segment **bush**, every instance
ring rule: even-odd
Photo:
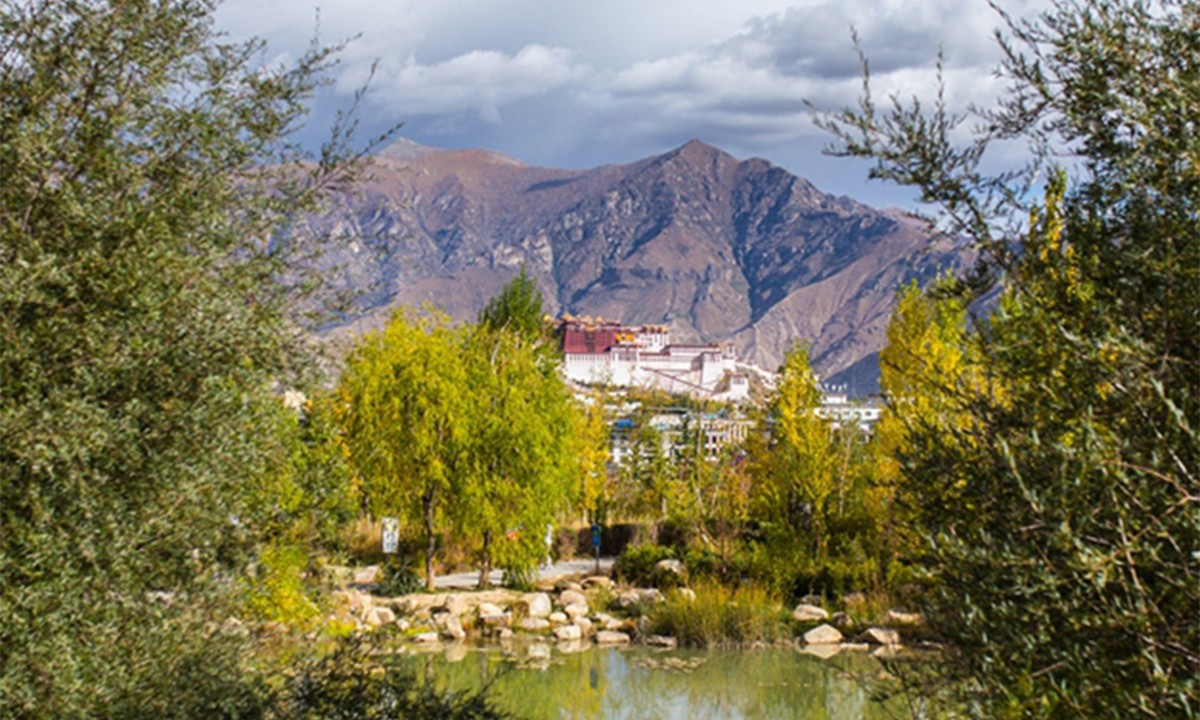
[[[690,600],[681,592],[668,592],[665,600],[651,607],[648,616],[654,633],[675,637],[681,645],[705,647],[791,640],[792,634],[785,609],[761,586],[749,585],[733,588],[713,582],[704,582],[696,585],[696,600]]]
[[[674,548],[652,545],[628,547],[614,563],[614,573],[624,582],[641,587],[654,587],[662,589],[677,587],[683,583],[683,578],[673,572],[659,569],[655,566],[663,560],[678,559],[678,554]]]

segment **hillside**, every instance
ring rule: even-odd
[[[543,291],[549,311],[670,326],[674,340],[732,342],[746,360],[774,369],[793,340],[810,340],[816,365],[831,381],[848,383],[859,393],[877,389],[877,358],[897,286],[911,277],[928,278],[940,267],[959,267],[970,258],[946,242],[931,243],[920,222],[894,211],[881,211],[820,192],[812,183],[762,159],[739,160],[698,140],[642,161],[582,171],[531,167],[497,153],[480,150],[439,150],[400,139],[376,156],[369,181],[349,212],[333,218],[335,235],[354,239],[335,245],[327,260],[341,269],[341,284],[362,290],[356,314],[323,329],[335,337],[382,325],[394,307],[432,302],[457,319],[471,318],[524,263]]]

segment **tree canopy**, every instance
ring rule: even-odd
[[[263,498],[286,464],[296,416],[284,421],[274,386],[301,378],[306,349],[289,310],[296,285],[282,280],[302,242],[280,243],[297,213],[313,211],[354,176],[353,163],[337,148],[309,164],[289,141],[335,49],[314,49],[290,68],[260,67],[261,42],[228,43],[213,32],[211,2],[176,1],[119,3],[37,1],[0,4],[0,362],[0,699],[5,717],[248,717],[263,712],[271,692],[240,664],[245,641],[210,628],[239,609],[240,576],[276,512]]]
[[[902,502],[913,510],[937,590],[926,606],[930,622],[952,642],[948,663],[962,707],[981,716],[1062,717],[1190,717],[1200,704],[1200,585],[1194,552],[1200,545],[1200,399],[1200,132],[1200,10],[1194,2],[1059,1],[1033,21],[1011,20],[1001,41],[1010,89],[995,110],[982,113],[974,143],[958,148],[950,138],[964,118],[896,101],[890,111],[876,107],[868,94],[859,107],[826,120],[842,141],[838,152],[877,159],[872,175],[917,186],[925,200],[943,205],[947,231],[971,236],[1004,289],[996,311],[962,340],[962,349],[978,367],[979,382],[937,383],[924,371],[906,375],[918,393],[936,398],[923,419],[908,423],[901,458]],[[982,168],[991,146],[1011,139],[1026,141],[1034,161],[1012,173],[989,175]],[[1052,161],[1066,152],[1072,164],[1057,169]]]

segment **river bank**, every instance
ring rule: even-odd
[[[666,648],[693,646],[793,647],[821,658],[847,652],[891,655],[912,647],[929,648],[919,616],[894,609],[869,614],[860,597],[849,596],[830,608],[819,598],[807,598],[794,608],[783,608],[760,592],[734,591],[714,585],[675,588],[665,591],[619,585],[606,575],[572,573],[540,579],[534,593],[495,588],[482,591],[450,589],[446,592],[416,593],[391,597],[379,595],[373,567],[341,571],[347,581],[331,594],[333,603],[326,622],[358,632],[388,634],[403,643],[435,649],[459,643],[504,643],[518,638],[553,644],[568,653],[591,647],[638,645]]]

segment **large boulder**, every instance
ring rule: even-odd
[[[569,620],[568,616],[562,612],[552,612],[548,618],[552,625],[559,625],[566,624]]]
[[[578,617],[573,620],[573,624],[580,628],[581,633],[585,636],[590,634],[594,623],[588,617]]]
[[[441,612],[447,613],[456,617],[466,614],[470,611],[470,604],[465,596],[454,594],[447,594],[439,606],[432,608],[432,612],[436,613]]]
[[[596,644],[603,645],[628,644],[631,640],[628,634],[621,632],[604,630],[597,633],[595,638]]]
[[[564,608],[573,605],[583,605],[586,607],[588,604],[587,600],[583,593],[575,590],[564,590],[559,596],[559,602]]]
[[[483,602],[478,605],[477,609],[479,616],[488,616],[501,615],[505,612],[498,605],[488,602]]]
[[[524,630],[534,632],[544,631],[550,628],[551,624],[548,619],[528,617],[521,620],[519,627]]]
[[[585,604],[572,604],[565,607],[564,613],[572,619],[587,616],[589,612],[589,607]]]
[[[563,625],[554,629],[554,634],[557,639],[561,641],[567,641],[578,640],[582,638],[582,633],[581,628],[573,624],[571,625]]]
[[[458,617],[451,615],[446,621],[442,633],[445,636],[457,640],[463,640],[467,635]]]
[[[898,647],[901,643],[901,639],[899,633],[895,630],[891,628],[871,627],[860,634],[856,639],[860,642],[891,647]]]
[[[526,618],[546,618],[552,613],[552,604],[549,596],[544,593],[531,593],[524,596],[519,603],[519,607]]]
[[[365,622],[372,627],[376,628],[394,623],[397,619],[394,613],[390,608],[384,607],[373,607],[368,610],[364,618]]]
[[[827,624],[823,624],[806,632],[803,637],[806,645],[835,645],[840,643],[843,639],[842,633],[832,626]]]
[[[825,610],[814,605],[806,604],[803,603],[796,606],[792,614],[792,618],[800,622],[819,621],[829,619],[829,613]]]
[[[895,609],[889,609],[885,615],[884,620],[884,624],[891,626],[906,626],[919,625],[923,623],[923,617],[918,613],[910,613]]]

